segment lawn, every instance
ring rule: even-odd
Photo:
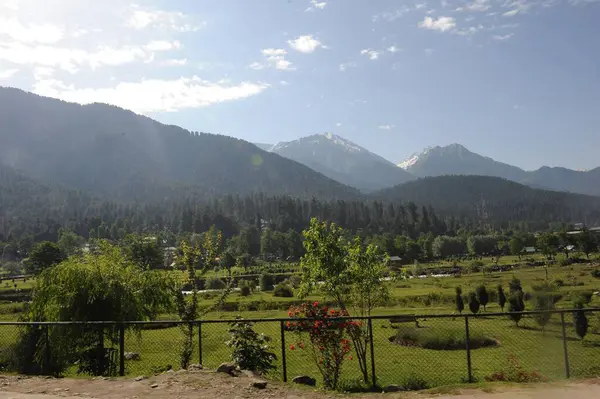
[[[468,379],[466,350],[447,350],[425,349],[418,346],[404,346],[393,340],[399,329],[443,340],[451,335],[457,339],[464,339],[465,319],[461,317],[437,319],[425,315],[454,313],[453,299],[456,286],[461,286],[465,295],[483,283],[493,292],[500,283],[508,292],[508,283],[514,276],[521,280],[525,292],[531,292],[533,286],[547,280],[560,283],[559,292],[564,296],[556,307],[571,308],[571,298],[584,291],[593,292],[600,288],[600,280],[591,277],[591,272],[599,266],[580,264],[571,266],[531,267],[523,266],[507,272],[485,273],[466,273],[458,277],[395,279],[390,282],[392,299],[388,305],[375,310],[374,315],[424,314],[418,330],[413,323],[391,324],[388,319],[373,320],[373,329],[376,377],[378,385],[401,384],[407,379],[416,377],[431,386],[461,383]],[[537,370],[545,378],[552,380],[565,378],[564,349],[559,315],[555,315],[543,332],[532,318],[524,318],[517,327],[507,316],[470,318],[470,335],[494,340],[497,345],[471,350],[472,372],[474,379],[480,381],[495,372],[509,372],[509,357],[526,371]],[[139,333],[126,333],[125,351],[140,353],[140,361],[126,361],[127,375],[147,375],[170,367],[179,368],[179,351],[182,335],[178,327],[153,330],[143,330]],[[595,376],[600,374],[600,366],[594,366],[600,358],[600,313],[588,315],[591,327],[583,341],[575,335],[571,314],[565,314],[567,339],[566,344],[572,376]],[[269,292],[256,292],[246,298],[234,291],[227,299],[225,308],[236,311],[215,311],[204,316],[205,320],[230,320],[239,315],[245,318],[264,318],[287,317],[287,309],[297,298],[276,298]],[[202,326],[202,362],[205,367],[215,368],[221,363],[230,360],[231,352],[225,343],[228,339],[228,324],[207,323]],[[309,349],[289,348],[300,340],[308,344],[307,338],[298,337],[295,333],[285,332],[288,379],[303,373],[321,379]],[[254,328],[270,337],[272,350],[278,355],[277,368],[271,373],[274,378],[282,378],[281,333],[279,322],[258,322]],[[351,385],[361,377],[355,355],[353,360],[346,359],[343,375],[346,384]],[[0,326],[0,345],[4,348],[16,340],[18,328],[10,326]],[[0,304],[0,320],[17,320],[20,304]],[[208,306],[214,302],[213,294],[206,294],[201,305]],[[501,311],[497,304],[491,302],[486,309],[488,313]],[[517,258],[504,257],[500,260],[509,264],[517,262]],[[600,306],[600,298],[594,296],[589,306]],[[191,363],[199,363],[198,346]],[[176,315],[161,315],[162,320],[176,319]],[[426,268],[439,268],[439,264],[421,265]],[[316,293],[309,300],[322,300]],[[532,310],[532,304],[528,302],[525,310]]]

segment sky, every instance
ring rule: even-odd
[[[278,143],[317,133],[334,132],[396,163],[430,145],[464,144],[469,150],[530,170],[545,165],[584,169],[600,166],[600,0],[169,0],[51,0],[0,0],[0,84],[78,103],[106,102],[195,131],[224,134],[259,143]]]

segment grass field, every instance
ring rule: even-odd
[[[454,288],[461,285],[464,295],[483,283],[493,292],[499,283],[508,291],[508,281],[514,277],[521,279],[524,291],[529,293],[534,285],[545,281],[560,282],[559,291],[564,298],[556,304],[558,308],[572,308],[571,299],[584,291],[593,292],[600,290],[600,280],[591,277],[591,271],[600,267],[596,264],[578,264],[569,266],[533,267],[522,266],[510,271],[490,273],[465,273],[457,277],[394,279],[390,283],[393,298],[387,306],[376,309],[375,315],[424,314],[420,322],[420,330],[439,337],[461,334],[460,338],[464,339],[464,317],[437,319],[425,315],[454,313]],[[559,314],[554,316],[543,332],[532,318],[524,318],[517,328],[507,316],[470,318],[470,334],[496,340],[497,346],[471,350],[472,370],[474,378],[480,381],[494,372],[509,371],[508,359],[512,356],[516,358],[525,371],[537,370],[544,377],[551,380],[565,378],[564,349]],[[373,321],[375,364],[378,385],[401,384],[409,378],[418,377],[431,387],[467,381],[467,355],[465,350],[439,350],[402,346],[389,340],[397,334],[397,328],[416,329],[413,322],[394,326],[386,319]],[[125,362],[128,375],[147,375],[170,366],[177,369],[182,334],[178,327],[155,330],[142,330],[139,334],[127,333],[125,343],[125,351],[139,353],[142,360]],[[572,376],[600,376],[600,313],[588,315],[591,326],[583,342],[575,335],[571,313],[565,315],[567,339],[566,344]],[[287,308],[298,298],[277,298],[268,292],[256,292],[246,298],[234,291],[227,299],[226,309],[238,309],[234,311],[217,311],[207,314],[203,319],[228,320],[240,316],[247,318],[287,317]],[[231,353],[225,342],[229,339],[227,323],[215,324],[204,324],[202,328],[202,364],[210,369],[230,360]],[[285,332],[288,379],[303,373],[321,379],[308,349],[290,350],[290,344],[296,343],[299,338],[295,333]],[[259,322],[254,328],[270,337],[272,349],[278,356],[278,368],[271,373],[274,378],[282,378],[280,322]],[[344,367],[343,378],[347,386],[351,386],[361,377],[356,360],[346,360]],[[3,348],[16,340],[18,328],[10,326],[0,326],[0,342]],[[20,304],[0,304],[0,320],[17,320]],[[516,257],[503,257],[499,263],[508,264],[520,263]],[[201,303],[207,307],[215,301],[208,293]],[[501,311],[497,304],[489,303],[487,313]],[[594,296],[589,307],[600,306],[600,298]],[[441,267],[439,263],[420,265],[425,269]],[[200,362],[197,345],[192,363]],[[176,319],[175,315],[161,315],[162,320]],[[309,300],[322,300],[316,293]],[[526,310],[532,310],[532,303],[526,303]],[[492,259],[485,259],[483,263],[490,264]]]

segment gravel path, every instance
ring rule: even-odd
[[[13,376],[0,376],[0,399],[45,399],[120,398],[143,399],[174,398],[205,398],[216,399],[245,398],[249,399],[276,398],[306,399],[341,398],[396,398],[419,399],[435,398],[440,399],[582,399],[600,398],[600,380],[595,380],[527,386],[494,386],[484,392],[473,389],[453,391],[449,394],[415,393],[349,395],[328,394],[315,390],[269,381],[266,389],[258,389],[250,386],[257,380],[249,377],[237,377],[205,371],[193,372],[179,371],[149,378],[125,379],[60,379],[32,378]]]

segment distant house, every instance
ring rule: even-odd
[[[525,247],[522,252],[523,253],[528,254],[532,254],[536,253],[536,249],[537,248],[529,246],[531,247]]]
[[[390,256],[389,259],[389,263],[390,267],[400,267],[402,264],[402,258],[398,256]]]

